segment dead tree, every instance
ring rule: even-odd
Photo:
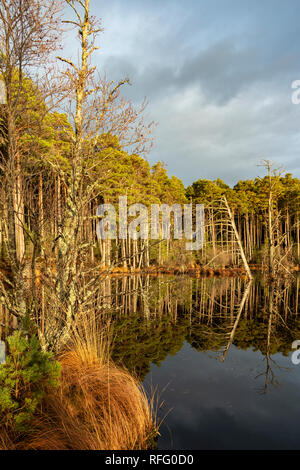
[[[235,221],[229,205],[226,196],[223,196],[222,200],[228,213],[228,216],[238,245],[240,254],[247,274],[250,280],[253,280],[253,276],[250,269],[248,262],[246,258],[244,250],[238,231],[236,227]]]
[[[267,170],[267,183],[268,187],[267,192],[267,223],[268,245],[268,268],[271,279],[274,279],[283,272],[288,275],[292,276],[289,270],[283,263],[284,260],[292,248],[292,244],[282,257],[281,251],[282,245],[287,242],[288,232],[281,234],[278,227],[282,220],[282,214],[278,209],[276,210],[277,203],[276,196],[278,197],[278,185],[283,172],[281,168],[273,169],[274,163],[268,160],[264,160],[261,165]]]

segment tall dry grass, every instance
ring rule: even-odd
[[[62,365],[61,387],[57,390],[51,390],[47,396],[44,407],[40,415],[35,421],[33,433],[23,441],[21,447],[27,449],[60,450],[72,449],[81,450],[120,450],[147,449],[157,432],[156,425],[153,415],[153,398],[149,400],[138,380],[125,370],[118,367],[109,360],[109,328],[105,331],[101,330],[95,318],[90,316],[88,321],[85,316],[78,320],[72,329],[68,346],[61,354],[59,358]]]

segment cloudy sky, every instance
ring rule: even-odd
[[[220,177],[230,185],[240,179],[251,178],[263,173],[258,165],[262,159],[269,159],[283,165],[285,169],[300,178],[300,106],[293,105],[291,99],[291,83],[300,78],[300,0],[172,0],[92,0],[92,13],[101,18],[104,31],[99,38],[100,48],[94,59],[100,71],[106,71],[109,77],[117,80],[128,75],[133,85],[126,90],[126,95],[138,103],[146,97],[149,103],[147,110],[148,118],[159,122],[155,134],[155,145],[148,158],[151,163],[161,160],[166,164],[169,174],[174,174],[188,184],[199,178],[215,179]]]

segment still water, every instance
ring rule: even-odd
[[[106,288],[112,313],[114,337],[113,348],[114,359],[136,373],[148,391],[155,390],[159,417],[162,421],[158,449],[300,449],[300,365],[294,365],[291,360],[293,340],[300,339],[299,291],[299,278],[292,282],[282,282],[270,287],[262,280],[257,279],[250,287],[245,281],[234,278],[195,279],[183,277],[154,279],[134,277],[110,281]]]

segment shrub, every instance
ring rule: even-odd
[[[58,387],[60,375],[60,364],[52,359],[51,353],[43,352],[38,339],[36,336],[29,337],[19,330],[7,339],[8,349],[8,353],[5,364],[0,365],[0,425],[12,431],[22,432],[30,429],[30,424],[37,409],[41,403],[47,389],[51,387]]]

